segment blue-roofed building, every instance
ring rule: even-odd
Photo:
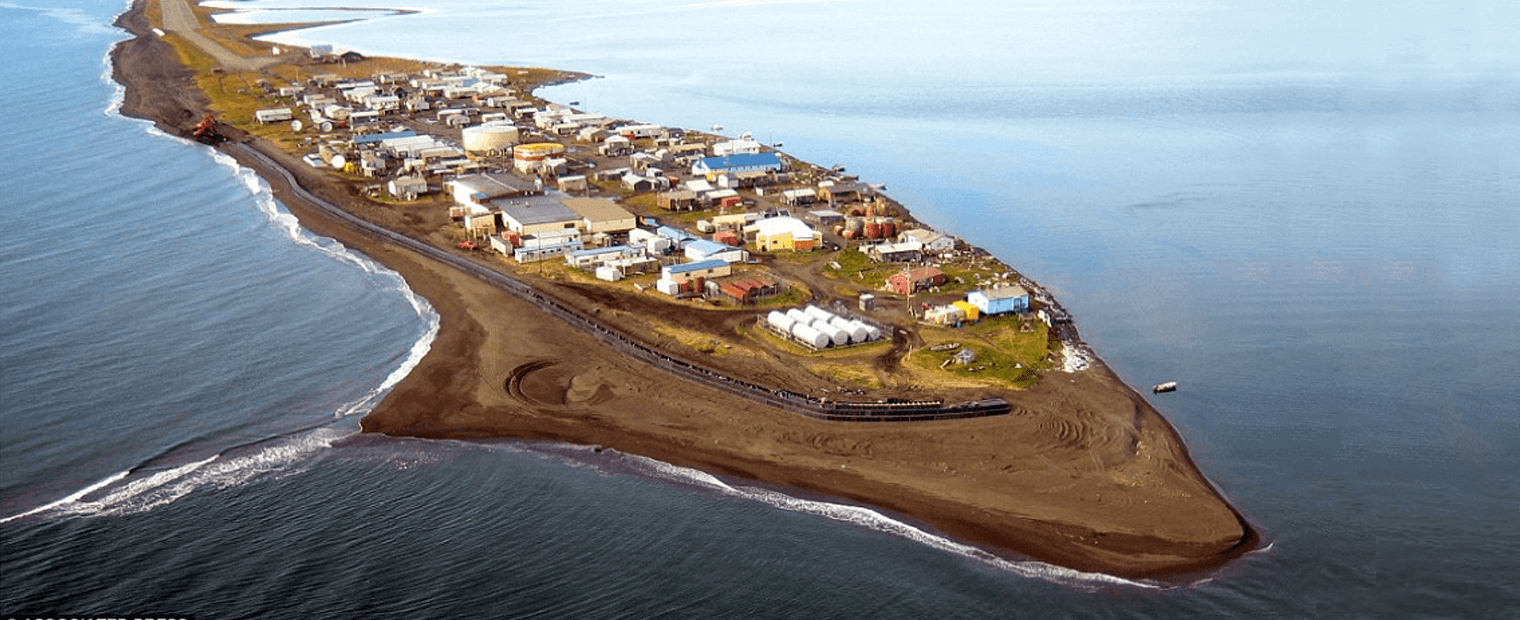
[[[729,263],[742,262],[748,258],[748,254],[744,249],[704,239],[699,239],[687,242],[684,249],[685,256],[689,259],[695,261],[718,259]]]
[[[743,154],[704,158],[693,164],[692,174],[705,176],[714,181],[719,174],[759,171],[764,172],[780,172],[784,167],[781,158],[774,151],[765,153]]]
[[[362,145],[382,142],[390,139],[412,137],[416,135],[412,130],[402,130],[402,131],[383,133],[368,134],[354,137],[352,142],[356,145]]]
[[[978,308],[984,315],[994,315],[1017,312],[1024,312],[1029,309],[1030,295],[1023,287],[1015,285],[1004,285],[981,290],[973,291],[967,295],[967,301]]]
[[[656,230],[656,235],[670,240],[674,249],[682,249],[688,243],[700,238],[687,231],[674,227],[661,225]]]
[[[717,259],[706,260],[667,266],[662,269],[662,279],[668,280],[679,283],[698,278],[706,278],[721,277],[731,275],[732,271],[730,264],[725,261]]]

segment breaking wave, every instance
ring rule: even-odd
[[[734,497],[760,502],[780,509],[827,518],[910,540],[937,550],[952,553],[1013,574],[1081,589],[1092,590],[1107,586],[1125,586],[1161,590],[1169,586],[1143,580],[1132,580],[1106,574],[1080,571],[1031,560],[1018,561],[1005,559],[976,547],[933,534],[865,507],[798,498],[772,490],[731,485],[708,473],[636,455],[623,455],[646,475],[701,487]]]

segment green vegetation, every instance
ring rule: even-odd
[[[1028,321],[1028,332],[1021,329],[1026,323],[1021,317],[991,317],[966,328],[921,327],[920,334],[926,345],[910,354],[904,360],[906,364],[931,376],[940,375],[985,385],[1026,388],[1037,382],[1037,371],[1051,368],[1047,327],[1038,320]],[[971,350],[977,358],[971,364],[963,365],[950,361],[962,348]],[[948,343],[962,343],[957,347],[950,347],[943,351],[935,351],[933,347]]]

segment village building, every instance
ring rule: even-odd
[[[284,122],[293,120],[295,114],[288,108],[274,108],[255,111],[255,120],[261,124],[267,124],[277,122]]]
[[[565,198],[562,203],[581,217],[579,227],[584,231],[591,234],[602,233],[612,235],[626,233],[636,227],[638,217],[610,200],[595,198]]]
[[[701,261],[715,259],[722,260],[729,263],[743,262],[748,259],[748,252],[741,248],[703,239],[688,241],[683,249],[684,255],[691,261]]]
[[[569,252],[565,256],[565,262],[568,266],[589,271],[621,259],[635,258],[648,256],[645,248],[623,245],[601,248],[583,249]]]
[[[817,199],[817,191],[812,188],[801,188],[797,189],[786,190],[782,192],[782,202],[789,206],[799,206],[814,203]]]
[[[463,206],[485,209],[490,201],[502,198],[539,193],[534,185],[515,176],[504,173],[484,173],[462,176],[446,182],[447,188],[456,203]]]
[[[1023,287],[1016,285],[1002,285],[989,288],[973,291],[967,295],[967,302],[980,310],[983,314],[995,315],[1026,312],[1030,306],[1030,295]]]
[[[706,284],[706,296],[725,299],[739,305],[746,305],[754,303],[761,299],[778,295],[784,291],[784,287],[769,279],[763,278],[748,278],[735,281],[721,283],[715,280],[709,280]]]
[[[904,231],[898,235],[898,242],[916,242],[921,244],[926,252],[937,254],[953,250],[955,246],[955,238],[927,229],[912,229]]]
[[[818,246],[818,234],[803,221],[792,217],[775,217],[758,221],[754,224],[755,230],[754,242],[761,251],[787,250],[792,251],[809,251]]]
[[[715,259],[681,264],[664,266],[661,273],[662,279],[680,283],[697,279],[703,280],[731,275],[732,267],[728,262]]]
[[[865,247],[865,253],[868,257],[877,262],[915,262],[923,259],[922,245],[916,242],[908,242],[904,243],[882,243]]]
[[[726,157],[736,155],[744,155],[759,154],[763,146],[761,143],[752,139],[744,138],[717,142],[712,145],[712,154],[716,157]]]
[[[576,229],[567,229],[563,230],[552,231],[521,237],[513,253],[514,259],[521,263],[538,262],[567,254],[582,249],[583,245],[580,231]]]
[[[688,211],[698,209],[701,203],[697,192],[687,189],[667,191],[657,194],[657,204],[660,208],[670,211]]]
[[[864,183],[848,181],[838,181],[830,182],[826,181],[818,185],[818,198],[823,201],[834,203],[856,202],[864,200],[871,192],[871,188]]]
[[[840,212],[830,209],[808,211],[804,216],[806,221],[825,227],[843,223],[846,217]]]
[[[500,212],[506,229],[520,235],[532,235],[574,229],[578,234],[582,216],[560,201],[550,197],[541,195],[526,195],[494,199],[487,203],[489,207]]]
[[[888,284],[893,291],[905,295],[943,285],[949,281],[943,272],[937,268],[931,267],[922,267],[911,270],[907,273],[896,273],[888,278]]]
[[[428,192],[428,185],[424,177],[418,176],[402,176],[389,181],[387,187],[390,195],[404,201],[412,201]]]
[[[783,168],[783,163],[778,155],[774,153],[755,153],[703,158],[692,165],[691,173],[695,176],[704,176],[711,180],[716,180],[717,176],[725,173],[730,174],[753,171],[769,172],[780,172]]]

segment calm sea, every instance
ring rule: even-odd
[[[358,419],[428,348],[437,320],[393,273],[297,226],[256,178],[203,149],[117,116],[104,56],[121,34],[108,26],[120,5],[0,3],[1,193],[5,206],[0,270],[0,613],[225,617],[1076,617],[1513,617],[1520,612],[1520,406],[1520,210],[1520,7],[1510,2],[1352,2],[1294,6],[1241,2],[684,2],[495,3],[446,0],[411,3],[428,11],[285,36],[381,53],[469,62],[553,66],[605,76],[546,93],[608,115],[754,136],[814,163],[843,165],[910,206],[922,220],[991,250],[1059,294],[1096,350],[1135,385],[1176,379],[1183,389],[1154,401],[1184,435],[1202,469],[1265,532],[1268,548],[1184,585],[1128,581],[995,558],[870,510],[558,443],[414,441],[355,435]],[[321,1],[229,3],[309,10]],[[381,6],[370,0],[331,0],[333,7]]]

